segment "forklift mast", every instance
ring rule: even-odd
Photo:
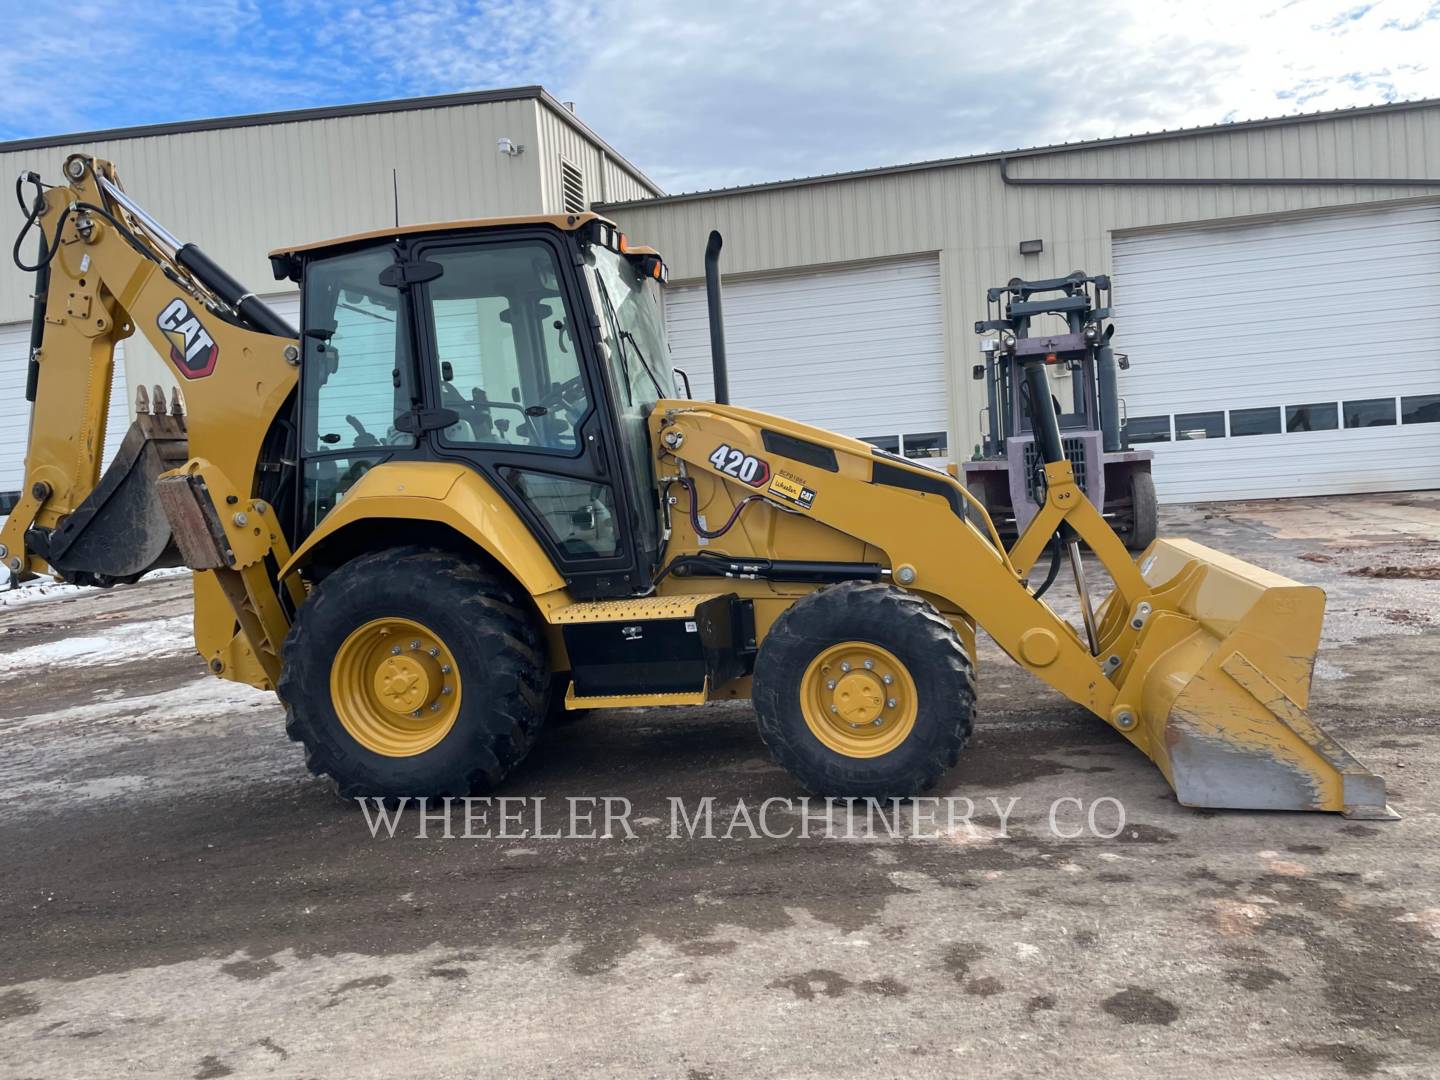
[[[976,459],[963,464],[965,480],[1005,532],[1021,533],[1045,501],[1045,457],[1031,419],[1035,412],[1028,384],[1020,375],[1028,363],[1039,362],[1042,371],[1065,369],[1072,376],[1068,409],[1051,393],[1065,457],[1071,462],[1078,486],[1122,535],[1133,551],[1143,549],[1155,535],[1155,512],[1149,450],[1131,450],[1122,421],[1117,372],[1128,367],[1128,359],[1113,349],[1109,277],[1077,271],[1065,277],[1031,281],[1017,279],[987,291],[988,318],[975,324],[976,333],[989,335],[982,340],[983,364],[974,365],[973,377],[985,380],[987,424]],[[1041,319],[1059,320],[1059,328],[1036,324]],[[1034,382],[1035,387],[1048,387],[1048,379]]]

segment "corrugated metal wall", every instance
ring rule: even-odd
[[[649,198],[653,194],[651,190],[615,160],[613,156],[575,127],[573,121],[540,101],[537,105],[539,130],[537,154],[541,186],[549,212],[562,212],[564,204],[561,189],[561,160],[565,160],[580,170],[584,178],[584,195],[587,203],[615,202]]]
[[[701,277],[704,240],[713,227],[725,234],[724,271],[733,276],[939,250],[950,370],[952,438],[957,453],[977,440],[984,387],[968,377],[978,352],[972,323],[985,316],[984,290],[1014,277],[1043,278],[1080,270],[1109,272],[1113,231],[1437,194],[1419,187],[1014,187],[1003,184],[998,161],[987,161],[695,198],[687,197],[607,210],[637,242],[653,244],[664,253],[676,282]],[[1375,112],[1010,159],[1011,176],[1077,177],[1306,176],[1371,177],[1440,177],[1440,106]],[[1042,238],[1044,254],[1020,257],[1018,242]]]

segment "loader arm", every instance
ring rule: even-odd
[[[279,672],[278,648],[289,622],[269,564],[283,565],[289,553],[283,530],[263,492],[279,489],[283,466],[273,431],[296,386],[298,354],[295,332],[192,245],[180,243],[125,194],[110,163],[77,154],[65,162],[66,186],[44,187],[31,175],[37,198],[27,209],[27,227],[41,236],[37,264],[37,289],[27,392],[32,404],[22,495],[0,534],[0,559],[21,580],[47,569],[66,580],[103,585],[134,579],[154,566],[187,565],[195,569],[196,647],[217,674],[272,687]],[[169,366],[172,386],[141,394],[145,411],[128,434],[113,466],[100,476],[116,343],[139,331]]]
[[[1018,664],[1107,723],[1154,761],[1186,806],[1330,810],[1358,817],[1388,818],[1384,784],[1308,718],[1308,698],[1325,594],[1188,540],[1158,540],[1136,561],[1076,483],[1070,463],[1062,458],[1046,463],[1046,501],[1008,553],[983,509],[954,478],[875,450],[866,443],[735,406],[661,401],[651,419],[663,481],[680,484],[711,519],[744,521],[743,535],[725,543],[728,557],[784,557],[789,550],[814,548],[817,528],[883,554],[888,579],[928,598],[948,617],[980,627]],[[1071,625],[1034,591],[1024,578],[1053,537],[1089,548],[1114,585],[1082,629]],[[706,547],[676,514],[666,559],[683,562],[703,556]],[[1073,561],[1083,607],[1088,604],[1077,550]],[[728,472],[727,464],[754,460],[755,468]],[[666,581],[661,591],[696,588]]]

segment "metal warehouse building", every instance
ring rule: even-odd
[[[0,144],[0,161],[12,174],[33,167],[54,178],[66,153],[80,148],[115,160],[130,190],[181,236],[198,242],[261,294],[271,285],[264,251],[281,243],[406,222],[596,207],[666,254],[673,277],[665,305],[675,363],[689,372],[697,394],[708,388],[709,362],[700,261],[710,228],[723,232],[732,400],[845,432],[936,464],[968,457],[983,428],[983,386],[970,379],[986,289],[1016,277],[1053,277],[1076,269],[1113,274],[1118,348],[1131,358],[1120,387],[1131,435],[1154,449],[1160,498],[1183,501],[1440,487],[1440,102],[1428,101],[1021,150],[683,195],[666,195],[541,88],[528,88]],[[0,493],[18,487],[25,420],[21,389],[29,284],[8,265],[0,275]],[[130,356],[130,381],[150,381],[157,360]],[[291,293],[278,306],[293,316]]]

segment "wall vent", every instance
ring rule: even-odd
[[[580,169],[569,162],[561,160],[562,200],[564,212],[572,214],[583,213],[587,208],[584,185],[584,176]]]

